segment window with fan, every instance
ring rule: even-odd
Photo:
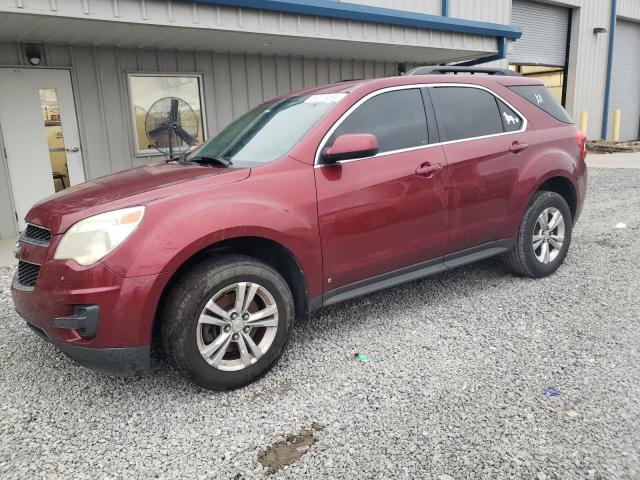
[[[200,145],[204,140],[204,115],[202,101],[202,76],[180,74],[172,75],[164,74],[128,74],[128,80],[131,100],[135,150],[137,156],[158,155],[158,154],[173,155],[187,150],[193,145]]]

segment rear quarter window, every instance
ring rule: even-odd
[[[541,85],[527,85],[525,86],[510,86],[508,88],[526,100],[539,108],[554,118],[561,122],[570,124],[574,122],[564,109],[551,94],[545,86]]]
[[[447,87],[433,87],[430,92],[436,115],[441,141],[448,141],[485,136],[504,132],[504,127],[495,97],[491,93],[478,88],[454,86]]]

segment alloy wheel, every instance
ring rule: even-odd
[[[550,207],[543,210],[540,214],[534,227],[532,242],[534,253],[538,261],[544,264],[548,264],[554,261],[561,252],[565,236],[565,222],[561,212],[556,208]]]
[[[267,289],[257,283],[237,282],[220,290],[208,301],[200,314],[196,331],[197,346],[202,357],[213,367],[225,371],[235,371],[244,369],[257,362],[267,351],[274,341],[278,326],[278,309],[275,299]]]

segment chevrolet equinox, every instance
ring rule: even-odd
[[[550,275],[562,264],[571,242],[572,228],[581,212],[586,190],[585,138],[541,82],[506,71],[422,67],[402,77],[347,81],[284,95],[259,105],[187,155],[94,179],[39,202],[29,212],[16,251],[19,263],[11,289],[16,309],[32,329],[81,364],[111,374],[138,375],[149,371],[151,338],[161,339],[163,349],[178,371],[206,389],[227,389],[242,386],[264,375],[283,353],[295,319],[322,307],[499,254],[514,273],[535,278]]]

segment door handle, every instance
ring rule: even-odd
[[[509,150],[510,151],[514,153],[518,153],[528,148],[528,144],[519,142],[520,141],[515,141],[510,145]]]
[[[68,152],[77,152],[81,149],[80,148],[79,146],[72,146],[74,147],[66,148],[64,149]]]
[[[440,163],[431,164],[427,162],[421,165],[416,169],[415,173],[420,176],[430,177],[434,173],[442,168],[442,164]]]

